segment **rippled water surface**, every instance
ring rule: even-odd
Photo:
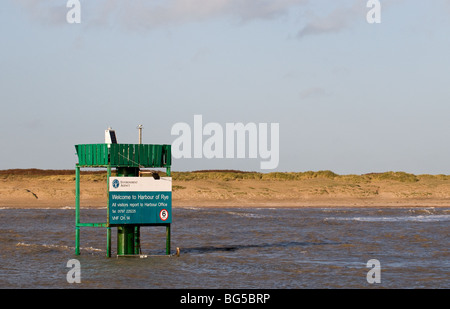
[[[115,258],[116,229],[113,229],[113,258],[106,258],[106,228],[81,228],[81,256],[74,255],[75,234],[73,209],[0,209],[0,288],[234,288],[450,288],[450,265],[449,244],[450,208],[276,208],[173,208],[172,251],[178,246],[182,251],[179,257],[165,257],[165,227],[141,227],[142,254],[150,255],[146,258]],[[66,279],[68,259],[79,259],[81,267],[81,284],[69,284]],[[381,283],[368,284],[366,277],[369,269],[366,262],[376,258],[381,264]],[[81,209],[82,222],[106,222],[106,209]]]

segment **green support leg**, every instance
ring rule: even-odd
[[[134,254],[138,255],[139,253],[140,255],[140,227],[136,225],[136,226],[133,227],[135,228],[134,235]]]
[[[108,258],[111,257],[111,229],[109,226],[109,211],[110,213],[109,204],[109,181],[111,174],[111,165],[108,165],[107,170],[107,256]]]
[[[117,255],[131,255],[136,254],[135,251],[139,252],[140,247],[139,243],[139,239],[135,238],[139,235],[136,232],[136,228],[139,229],[139,227],[134,225],[124,225],[118,226],[117,233]],[[135,177],[139,175],[139,168],[133,168],[121,167],[117,169],[117,176],[126,177]]]
[[[171,247],[171,228],[169,223],[166,227],[166,255],[170,255]]]
[[[166,227],[166,255],[170,255],[171,247],[171,227],[169,223]],[[166,167],[166,172],[167,176],[171,177],[171,169],[170,167]]]
[[[117,231],[117,254],[120,255],[133,255],[134,253],[135,242],[134,237],[134,226],[124,225],[120,226],[118,226]]]
[[[75,239],[76,237],[75,244],[75,253],[76,255],[80,255],[80,226],[79,228],[80,220],[80,167],[76,166],[76,178],[75,199],[75,217],[76,225],[75,223],[76,228],[76,232]]]
[[[111,257],[111,228],[109,227],[107,227],[107,256],[108,258]]]
[[[77,226],[76,229],[76,234],[75,249],[75,253],[76,255],[80,255],[80,227]]]

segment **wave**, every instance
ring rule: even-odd
[[[238,212],[228,211],[224,213],[240,217],[253,218],[265,218],[268,216],[266,215],[250,213]]]
[[[0,210],[75,210],[75,207],[73,206],[50,207],[39,206],[37,207],[19,207],[17,208],[13,206],[9,207],[0,207]],[[95,206],[97,207],[91,206],[93,207],[90,206],[86,207],[81,207],[81,210],[100,209],[106,209],[106,207],[104,206]]]
[[[46,248],[54,249],[71,250],[71,251],[75,250],[75,247],[72,247],[64,245],[44,244],[31,244],[22,242],[18,242],[15,246],[22,247],[26,247],[41,248],[39,247]],[[93,252],[101,252],[105,251],[105,250],[97,248],[89,247],[81,247],[80,250],[88,251]]]
[[[343,217],[332,217],[323,219],[326,221],[330,220],[345,221],[351,221],[374,222],[435,222],[450,221],[450,215],[420,215],[418,216],[403,216],[381,217],[368,217],[370,216],[362,217],[349,217],[351,218]]]
[[[199,211],[197,210],[202,210],[202,208],[200,207],[186,206],[182,206],[178,208],[190,210],[194,210]]]

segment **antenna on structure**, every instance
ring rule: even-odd
[[[139,144],[142,144],[142,134],[143,124],[142,126],[141,124],[137,126],[137,128],[139,131]]]

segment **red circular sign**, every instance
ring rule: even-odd
[[[169,213],[166,209],[162,209],[159,214],[159,216],[162,221],[166,221],[169,217]]]

